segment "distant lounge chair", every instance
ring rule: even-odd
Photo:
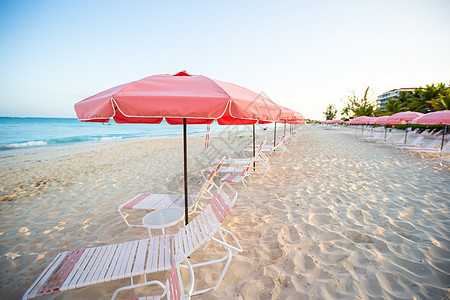
[[[246,183],[252,182],[252,180],[250,174],[250,165],[247,165],[240,175],[238,174],[230,173],[221,178],[221,181],[224,181],[230,183],[230,184],[241,183],[243,184],[245,189],[247,188]],[[264,177],[265,173],[263,176]]]
[[[376,131],[376,132],[367,136],[362,136],[358,138],[365,141],[375,141],[377,140],[382,136],[383,132],[381,131]]]
[[[262,152],[266,139],[261,144],[255,157],[243,159],[230,159],[223,161],[231,164],[228,166],[223,166],[217,169],[217,173],[221,174],[225,173],[226,175],[221,178],[221,181],[225,181],[231,183],[242,183],[246,189],[246,183],[253,182],[260,183],[263,179],[267,173],[271,166],[268,163],[268,158],[265,158]],[[202,177],[205,177],[211,171],[211,167],[201,170]],[[259,177],[259,181],[255,181],[255,176]]]
[[[182,300],[189,300],[193,292],[194,286],[194,274],[193,269],[189,261],[183,253],[179,252],[175,256],[172,263],[171,268],[168,274],[168,277],[165,285],[159,281],[155,280],[138,284],[122,287],[116,290],[111,300],[115,300],[117,296],[120,292],[146,286],[157,285],[163,289],[163,293],[159,295],[152,296],[148,296],[140,299],[147,299],[156,300],[161,298],[167,295],[167,299]],[[190,282],[188,291],[185,295],[184,290],[180,268],[186,268],[189,270],[190,278]],[[185,261],[186,265],[180,264]]]
[[[224,160],[222,164],[225,165],[246,165],[250,163],[252,159],[256,162],[260,161],[269,162],[269,157],[262,151],[266,144],[267,140],[267,138],[265,138],[261,144],[259,146],[255,154],[255,159],[252,157],[241,158],[235,159],[232,158],[232,155],[227,159]],[[217,161],[213,163],[216,165]]]
[[[437,150],[418,149],[413,149],[409,150],[412,152],[419,153],[423,159],[425,156],[429,156],[432,158],[437,158],[443,156],[450,156],[450,142],[446,142],[448,143],[441,149],[443,150],[435,149]]]
[[[282,157],[284,153],[288,150],[285,144],[286,138],[285,136],[281,136],[280,140],[275,146],[269,145],[264,145],[261,150],[262,153],[267,154],[271,156],[274,154],[280,154],[280,157]],[[252,145],[249,145],[243,149],[242,152],[246,157],[251,157],[249,156],[253,154],[253,149]]]
[[[124,210],[138,209],[141,210],[157,210],[167,208],[178,208],[184,210],[185,208],[185,198],[183,194],[139,194],[119,206],[118,209],[119,213],[127,225],[131,227],[146,227],[141,224],[131,224],[124,213]],[[221,167],[225,157],[218,161],[216,165],[212,167],[212,171],[206,179],[203,185],[199,192],[195,195],[188,195],[189,215],[195,212],[199,209],[201,209],[200,200],[203,198],[212,196],[211,189],[216,188],[217,187],[213,180],[215,175],[217,174],[217,170]]]
[[[397,145],[395,145],[396,149],[401,150],[403,149],[401,148],[419,147],[423,144],[423,139],[428,135],[428,131],[427,130],[423,132],[422,132],[419,136],[415,138],[413,142],[409,144]]]
[[[439,162],[442,167],[444,163],[448,164],[450,167],[450,158],[441,158],[443,157],[439,158]]]
[[[221,258],[202,262],[191,265],[195,268],[222,262],[226,262],[222,272],[215,285],[192,293],[193,295],[202,293],[218,287],[224,276],[232,257],[232,251],[241,252],[242,248],[234,235],[229,231],[220,226],[228,215],[237,198],[237,193],[228,183],[223,183],[214,194],[205,209],[200,213],[189,223],[175,234],[155,237],[117,244],[95,247],[59,253],[56,257],[25,293],[22,299],[28,299],[111,281],[119,279],[130,278],[133,287],[133,277],[144,275],[146,282],[148,274],[169,270],[172,263],[172,254],[180,251],[189,257],[197,250],[210,242],[216,242],[228,252]],[[226,187],[232,193],[228,196],[222,187]]]
[[[406,152],[406,151],[410,154],[420,153],[416,151],[419,150],[430,150],[434,149],[438,150],[437,147],[441,147],[440,146],[442,142],[442,136],[440,136],[436,138],[424,147],[423,148],[419,147],[406,147],[402,148],[402,151]]]

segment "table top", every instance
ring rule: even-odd
[[[143,217],[142,221],[143,225],[151,229],[156,229],[168,227],[176,224],[182,219],[184,215],[184,211],[180,209],[176,208],[166,208],[164,209],[156,210],[149,213]]]

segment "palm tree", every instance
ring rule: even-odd
[[[433,107],[436,111],[441,110],[450,110],[450,88],[447,88],[441,92],[438,98],[436,98],[428,102],[433,106]]]
[[[384,107],[385,110],[384,115],[391,115],[400,112],[405,111],[406,107],[405,107],[404,103],[399,100],[395,98],[391,98],[393,99],[389,99],[387,104]]]
[[[411,99],[412,101],[409,106],[409,109],[415,111],[426,113],[434,110],[432,103],[438,100],[440,96],[446,89],[445,85],[443,83],[439,83],[436,87],[434,84],[428,85],[424,88],[420,87],[414,91],[413,95]]]

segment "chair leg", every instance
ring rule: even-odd
[[[206,288],[201,290],[195,291],[191,295],[196,295],[201,294],[213,289],[217,289],[222,281],[231,261],[232,255],[232,254],[231,250],[227,248],[227,254],[223,257],[221,259],[215,260],[208,262],[196,264],[193,264],[192,267],[194,269],[197,267],[199,267],[211,264],[222,262],[226,260],[226,261],[225,265],[217,282],[214,286]]]

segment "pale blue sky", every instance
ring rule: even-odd
[[[352,89],[361,94],[366,86],[371,85],[373,98],[390,89],[450,81],[450,0],[368,1],[180,1],[43,1],[2,1],[0,5],[0,116],[75,117],[73,105],[84,98],[116,85],[156,74],[176,73],[184,68],[191,74],[201,74],[216,79],[232,82],[268,95],[272,100],[301,112],[307,117],[321,119],[326,106],[331,102],[341,109],[341,101]]]

